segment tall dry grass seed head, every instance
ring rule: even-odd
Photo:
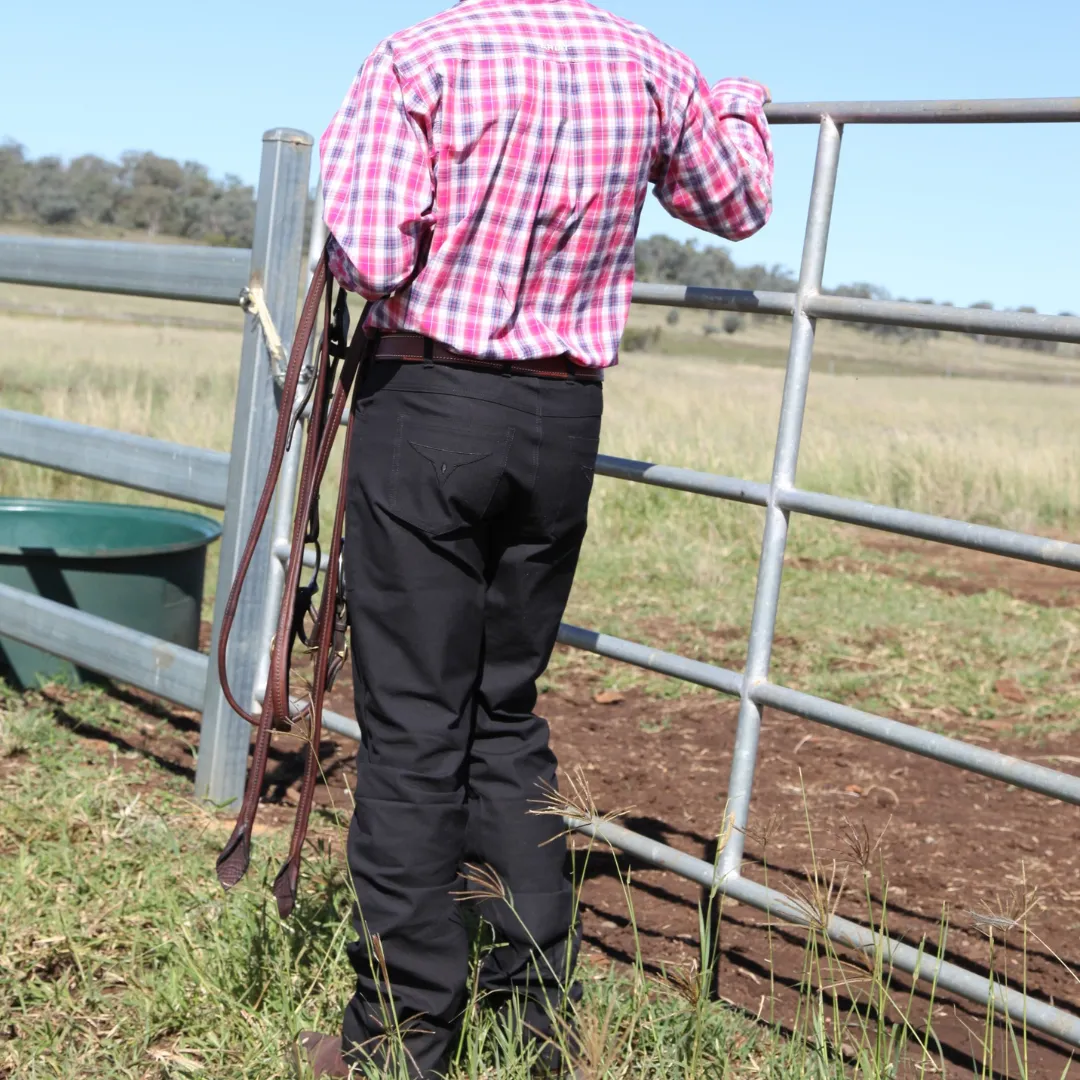
[[[546,782],[539,784],[540,794],[528,813],[541,816],[554,816],[564,819],[570,819],[575,823],[602,824],[614,821],[632,811],[632,807],[601,813],[598,807],[582,767],[579,766],[563,775],[564,790]],[[574,826],[569,825],[562,835],[573,831]]]
[[[773,839],[783,832],[786,822],[786,817],[777,811],[772,811],[764,822],[759,826],[748,822],[742,830],[744,837],[762,850],[763,855],[767,855],[768,849]]]
[[[451,892],[455,899],[463,903],[490,901],[501,901],[512,907],[512,897],[501,877],[492,866],[468,863],[464,867],[461,875],[468,888]]]
[[[882,843],[891,825],[891,817],[874,839],[865,823],[856,824],[844,817],[839,830],[841,842],[846,851],[851,864],[859,868],[865,876],[869,876],[875,856],[880,858]],[[883,879],[882,886],[886,885]]]
[[[995,934],[1006,935],[1015,930],[1023,930],[1027,928],[1029,916],[1041,906],[1037,887],[1018,886],[1005,892],[997,894],[992,903],[982,900],[982,910],[970,910],[966,912],[975,928],[988,937]]]
[[[671,990],[692,1009],[698,1008],[702,1000],[702,983],[699,964],[696,958],[684,966],[665,967],[661,973],[653,977],[656,983]]]

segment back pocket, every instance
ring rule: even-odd
[[[559,508],[555,518],[557,531],[561,533],[578,527],[587,520],[588,507],[594,478],[596,457],[599,449],[599,438],[592,436],[569,436],[566,442],[565,455],[562,463]]]
[[[400,413],[396,427],[390,478],[387,491],[388,511],[432,536],[477,524],[484,518],[506,469],[508,453],[514,432],[512,427],[497,429],[458,426],[426,420],[417,420]]]

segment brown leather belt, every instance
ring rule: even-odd
[[[409,332],[393,332],[379,336],[373,356],[380,360],[397,360],[409,362],[429,362],[477,368],[501,374],[594,381],[602,381],[603,376],[600,370],[579,365],[565,356],[509,361],[482,359],[458,353],[422,335]]]

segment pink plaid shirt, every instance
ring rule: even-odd
[[[670,214],[711,233],[736,241],[759,230],[770,216],[773,159],[761,85],[742,79],[724,79],[711,89],[691,61],[644,29],[580,0],[461,0],[455,7],[384,40],[366,61],[320,142],[325,218],[332,240],[331,271],[344,286],[374,301],[368,327],[420,333],[464,354],[506,361],[568,354],[579,364],[602,368],[615,362],[631,301],[636,231],[649,184]]]

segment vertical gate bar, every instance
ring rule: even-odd
[[[224,805],[242,796],[251,729],[226,703],[218,679],[216,655],[224,606],[246,541],[267,470],[277,418],[277,395],[268,355],[254,319],[247,317],[238,385],[211,646],[196,776],[196,795]],[[263,286],[268,310],[283,341],[292,339],[296,318],[312,140],[308,134],[288,129],[274,129],[264,134],[250,278]],[[229,657],[230,681],[240,701],[251,702],[259,657],[267,643],[260,638],[270,558],[269,531],[264,528],[237,611]]]
[[[299,470],[301,462],[303,439],[294,437],[284,459],[276,493],[270,546],[272,552],[277,550],[279,543],[290,546]],[[255,695],[265,689],[269,673],[270,653],[269,645],[279,616],[285,577],[285,563],[275,554],[269,564],[262,627],[259,640],[265,643],[259,654],[258,666],[254,682]],[[323,202],[320,185],[317,189],[308,248],[304,290],[308,288],[326,239],[326,229],[323,220]],[[312,356],[317,343],[314,333],[309,345],[307,362],[301,377],[301,386],[313,377]]]
[[[733,828],[718,861],[721,878],[739,875],[755,771],[762,712],[750,696],[751,687],[768,678],[788,529],[788,513],[777,505],[776,492],[794,486],[815,333],[815,320],[804,313],[805,300],[820,291],[839,159],[842,129],[827,115],[821,122],[793,323],[759,568],[743,689],[740,704],[726,806]]]

